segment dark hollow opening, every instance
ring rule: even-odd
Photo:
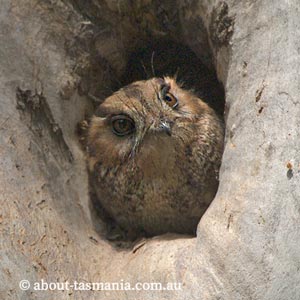
[[[115,86],[115,90],[127,85],[135,81],[148,79],[154,77],[162,77],[166,76],[175,77],[179,83],[183,84],[183,88],[192,90],[197,96],[203,100],[216,111],[220,118],[223,118],[224,107],[225,99],[223,86],[218,80],[215,72],[210,70],[192,50],[187,46],[169,39],[149,39],[141,42],[128,53],[128,60],[123,74],[115,80],[119,83]],[[108,225],[104,233],[107,239],[113,240],[114,236],[110,232],[114,232],[115,228],[119,229],[109,217],[107,217],[95,195],[91,195],[91,209],[95,225],[101,235],[103,235],[103,224],[99,226],[99,217]],[[123,246],[124,242],[117,241],[117,245]],[[126,241],[126,233],[124,238]]]
[[[221,117],[223,116],[225,100],[223,85],[219,82],[215,73],[207,68],[201,60],[191,49],[183,44],[167,39],[161,39],[159,40],[149,40],[142,45],[135,48],[129,56],[128,62],[123,77],[120,81],[125,85],[138,80],[144,80],[153,77],[160,77],[167,76],[176,77],[178,82],[183,83],[183,88],[193,90],[197,95],[200,98],[210,105]]]

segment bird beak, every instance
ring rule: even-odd
[[[171,136],[172,134],[171,130],[171,126],[170,122],[165,121],[161,121],[159,125],[159,129],[162,131],[163,131],[167,133],[167,135]]]

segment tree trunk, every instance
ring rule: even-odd
[[[299,76],[300,4],[297,0],[285,1],[182,1],[143,1],[79,0],[62,1],[58,0],[0,0],[0,116],[1,190],[0,230],[1,234],[0,255],[0,299],[264,299],[298,299],[300,295],[300,222],[299,186],[300,164],[298,156],[300,149],[299,125],[300,121],[299,90]],[[196,238],[169,235],[149,239],[146,244],[134,250],[113,247],[96,233],[89,207],[87,177],[84,158],[75,133],[76,124],[93,110],[95,99],[103,98],[119,86],[130,53],[149,37],[168,38],[190,47],[209,69],[215,69],[226,90],[226,141],[217,196],[200,221]],[[160,291],[142,290],[96,291],[81,291],[70,288],[63,291],[53,290],[39,291],[35,284],[43,280],[48,283],[65,282],[129,282],[133,285],[138,282],[182,283],[181,289]],[[28,280],[31,285],[27,291],[19,287],[20,280]]]

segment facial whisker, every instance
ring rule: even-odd
[[[145,74],[145,78],[148,79],[149,79],[148,73],[143,61],[142,59],[140,62],[143,68]]]
[[[131,107],[130,104],[126,103],[124,99],[122,99],[122,97],[116,94],[117,97],[120,101],[121,102],[125,105],[125,107],[129,109],[130,110],[132,110],[133,107],[137,114],[138,113],[139,113],[138,109],[135,107],[133,103],[131,103],[132,105]],[[130,100],[130,99],[127,95],[126,97]]]
[[[148,129],[144,127],[144,129],[140,131],[140,134],[135,137],[135,141],[133,146],[131,150],[129,155],[129,159],[134,159],[135,155],[137,151],[140,146],[141,142],[143,139]]]
[[[143,105],[142,104],[142,108],[143,112],[141,113],[137,107],[135,105],[133,101],[131,101],[131,103],[136,112],[138,116],[142,118],[144,113],[145,116],[145,113]],[[143,97],[141,91],[139,91],[139,99],[142,103]],[[131,99],[130,97],[126,95],[126,96],[130,101]]]
[[[161,106],[163,106],[162,103],[161,98],[160,100],[159,94],[160,92],[158,88],[153,82],[152,80],[151,83],[151,84],[155,92],[155,94],[157,98],[159,101],[157,102],[159,102]]]
[[[154,64],[154,59],[155,51],[152,52],[151,61],[151,65],[152,73],[153,77],[156,77],[155,73]]]

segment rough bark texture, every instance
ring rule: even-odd
[[[131,7],[131,1],[118,1],[0,0],[0,140],[1,168],[0,194],[1,199],[0,222],[0,299],[252,299],[298,299],[300,295],[300,224],[299,184],[300,118],[299,93],[300,5],[298,1],[216,1],[178,1],[178,6],[171,1],[138,1]],[[116,249],[95,233],[88,206],[87,179],[84,161],[75,132],[76,123],[84,118],[85,113],[91,111],[94,97],[104,97],[119,85],[117,78],[122,76],[130,51],[150,35],[157,38],[165,36],[189,46],[210,69],[214,67],[226,90],[226,141],[218,194],[199,224],[197,238],[173,237],[160,237],[152,239],[136,251]],[[31,289],[23,292],[19,287],[19,280],[27,279],[32,283],[43,279],[48,282],[80,281],[91,282],[109,281],[148,282],[182,282],[183,286],[181,291],[37,291]]]

